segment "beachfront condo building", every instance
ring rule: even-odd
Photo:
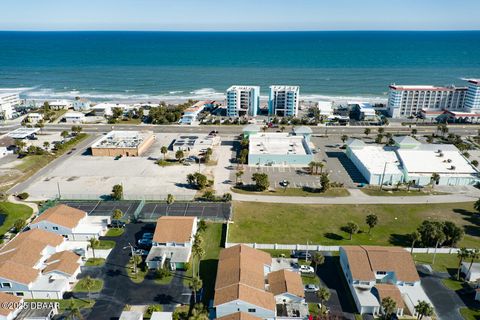
[[[0,119],[7,120],[8,120],[12,119],[15,111],[14,108],[15,106],[20,105],[21,101],[18,93],[17,93],[0,92]]]
[[[397,85],[393,84],[389,86],[388,107],[388,111],[391,117],[396,118],[401,118],[419,115],[422,110],[426,112],[438,112],[446,110],[462,110],[464,107],[464,103],[467,92],[467,87],[445,86],[447,87],[429,86],[405,85]]]
[[[298,112],[299,102],[299,86],[283,86],[276,85],[270,86],[269,103],[269,115],[276,116],[287,117],[291,116],[293,117],[297,116]]]
[[[229,88],[228,87],[226,96],[227,100],[227,117],[241,117],[248,116],[255,117],[258,112],[260,104],[260,86],[233,86]]]
[[[469,83],[467,93],[465,99],[465,111],[471,113],[480,113],[480,79],[473,79],[468,81]]]

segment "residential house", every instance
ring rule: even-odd
[[[146,260],[147,267],[151,269],[161,268],[167,263],[170,269],[174,270],[179,269],[184,269],[186,264],[190,260],[194,236],[197,231],[197,217],[169,216],[162,216],[157,221],[151,248]]]
[[[219,320],[259,320],[263,319],[252,315],[248,313],[242,312],[235,312],[237,313],[229,314],[229,315],[218,318],[216,319]]]
[[[78,98],[73,101],[73,109],[76,111],[89,111],[91,108],[91,103],[89,100],[82,98]]]
[[[50,109],[55,110],[61,110],[68,109],[72,107],[72,102],[67,100],[58,100],[54,101],[49,101],[49,103]]]
[[[37,123],[44,119],[43,114],[39,113],[29,113],[27,116],[27,121],[30,123]]]
[[[467,281],[476,281],[480,280],[480,263],[474,263],[472,264],[469,262],[462,262],[461,271],[464,275],[464,279]],[[471,268],[470,265],[471,264]]]
[[[80,268],[80,257],[74,254],[63,252],[64,242],[64,238],[60,235],[39,229],[32,229],[28,231],[20,233],[13,239],[0,249],[0,292],[9,293],[21,297],[32,299],[62,299],[64,293],[71,290],[77,274]]]
[[[61,204],[48,209],[37,217],[30,225],[31,230],[36,228],[48,231],[61,235],[70,240],[88,240],[93,237],[96,238],[105,235],[109,221],[109,217],[92,216],[88,216],[86,212],[63,204]]]
[[[76,124],[83,123],[85,120],[85,114],[81,113],[83,112],[77,112],[73,111],[71,112],[67,112],[63,117],[66,123],[71,123]]]
[[[412,257],[409,252],[402,248],[392,247],[366,246],[344,246],[340,248],[340,263],[358,310],[362,314],[370,314],[377,315],[382,314],[381,302],[383,298],[389,297],[397,302],[397,308],[395,313],[399,316],[407,314],[417,316],[414,308],[420,300],[430,302],[421,285],[419,277]]]
[[[11,294],[3,293],[5,292],[0,292],[0,320],[14,320],[21,310],[20,306],[23,301],[23,298]]]

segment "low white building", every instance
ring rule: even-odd
[[[37,123],[42,120],[44,119],[43,114],[39,113],[29,113],[27,116],[27,121],[30,123]]]
[[[67,100],[57,100],[53,101],[50,101],[48,102],[51,109],[54,110],[61,110],[68,109],[72,107],[72,102]]]
[[[83,241],[102,236],[106,233],[110,217],[100,216],[88,216],[86,212],[63,204],[61,204],[48,209],[37,217],[30,225],[30,229],[40,229],[55,233],[71,240]]]
[[[188,151],[198,152],[211,148],[219,144],[220,140],[220,136],[200,135],[180,135],[173,143],[173,151],[175,152],[180,150],[190,152]]]
[[[117,105],[110,103],[100,103],[91,107],[91,112],[92,112],[94,116],[107,117],[112,115],[113,114],[112,109],[115,107],[117,107]]]
[[[64,293],[71,290],[78,274],[80,269],[81,257],[71,252],[64,252],[64,243],[65,239],[60,235],[39,229],[33,229],[19,234],[12,240],[0,249],[0,292],[8,293],[21,297],[31,299],[62,299]]]
[[[396,153],[392,150],[386,150],[382,147],[377,145],[368,145],[360,140],[354,139],[347,140],[346,154],[360,172],[367,182],[372,185],[378,185],[382,184],[393,185],[403,181],[403,174],[400,168],[400,164],[397,158]]]
[[[171,216],[162,216],[157,221],[151,248],[146,260],[146,265],[151,269],[162,268],[167,262],[170,270],[184,269],[186,264],[190,260],[194,236],[197,231],[197,217]]]
[[[320,116],[328,118],[332,116],[333,116],[334,111],[333,108],[333,102],[329,101],[318,101],[318,105],[317,105],[319,112]]]
[[[85,114],[84,114],[81,112],[77,112],[73,111],[75,112],[68,112],[64,114],[63,119],[64,119],[66,123],[79,124],[84,122],[85,120]]]
[[[465,276],[465,280],[470,282],[479,281],[480,279],[480,263],[473,263],[470,268],[470,262],[462,262],[461,271]]]
[[[379,315],[384,314],[380,303],[384,298],[389,297],[393,299],[396,303],[397,308],[395,312],[399,317],[408,314],[416,316],[415,306],[421,301],[425,301],[431,304],[430,300],[422,288],[418,274],[412,257],[409,252],[402,248],[396,247],[362,246],[342,246],[340,249],[340,264],[344,275],[348,284],[358,311],[361,314],[368,314]]]

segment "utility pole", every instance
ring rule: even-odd
[[[57,188],[58,194],[58,198],[61,199],[61,195],[59,183],[57,180]]]

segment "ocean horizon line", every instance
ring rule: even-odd
[[[355,30],[351,29],[313,30],[305,29],[307,30],[177,30],[143,29],[134,30],[130,29],[60,29],[27,29],[23,30],[17,29],[0,29],[0,33],[64,33],[89,32],[94,33],[98,32],[113,33],[119,32],[126,33],[370,33],[437,33],[443,33],[480,32],[480,29],[366,29],[362,30],[356,29]]]

